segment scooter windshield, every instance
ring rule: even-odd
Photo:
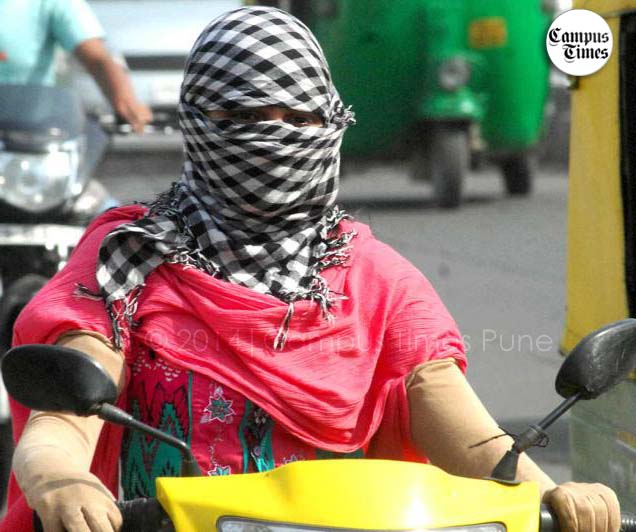
[[[28,139],[33,140],[37,139],[41,142],[63,141],[79,136],[84,129],[84,115],[80,101],[76,94],[69,89],[58,87],[23,85],[0,85],[0,138],[5,144],[26,143]]]

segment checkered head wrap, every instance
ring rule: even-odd
[[[346,127],[354,121],[352,112],[344,107],[333,84],[323,52],[308,28],[293,16],[276,8],[254,7],[235,10],[212,21],[200,35],[190,54],[181,91],[179,118],[184,140],[185,160],[181,179],[151,205],[147,218],[120,227],[107,235],[101,247],[97,275],[100,292],[116,322],[112,304],[119,300],[126,300],[125,313],[130,319],[135,310],[133,301],[148,274],[164,261],[190,264],[218,277],[275,296],[290,304],[285,322],[287,327],[293,313],[293,302],[302,298],[319,302],[326,316],[335,298],[319,273],[326,267],[345,261],[352,232],[335,236],[340,221],[347,215],[334,204],[338,189],[340,143]],[[210,119],[207,111],[279,106],[320,116],[324,127],[298,126],[278,121],[239,123],[226,119]],[[280,330],[277,345],[281,348],[288,330]]]

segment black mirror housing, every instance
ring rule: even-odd
[[[636,319],[625,319],[605,326],[591,333],[582,339],[565,359],[557,376],[555,384],[556,390],[562,397],[567,398],[578,394],[580,399],[594,399],[622,381],[636,365]]]
[[[2,375],[8,393],[19,402],[29,408],[34,410],[67,412],[82,416],[92,415],[102,403],[114,403],[117,399],[117,387],[101,364],[80,351],[55,345],[30,344],[14,348],[8,351],[2,361]]]

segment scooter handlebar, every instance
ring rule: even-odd
[[[174,527],[169,517],[155,498],[139,498],[128,501],[121,501],[116,503],[122,514],[123,525],[120,532],[174,532]],[[34,511],[34,532],[43,532],[42,524],[38,515]]]
[[[554,511],[547,504],[541,504],[540,515],[540,521],[539,532],[559,532],[560,530],[558,519]],[[621,525],[620,532],[636,532],[636,514],[624,512],[621,512]]]
[[[95,117],[103,131],[110,135],[115,135],[126,136],[131,135],[134,131],[132,125],[117,115],[101,115]],[[161,118],[160,116],[152,122],[145,125],[143,129],[143,133],[148,134],[156,133],[159,134],[165,134],[175,132],[176,126],[161,122]]]
[[[128,501],[117,502],[117,504],[122,514],[123,522],[121,532],[144,532],[148,531],[169,532],[174,532],[174,527],[169,517],[155,498],[138,498]]]
[[[121,501],[116,503],[122,514],[123,524],[120,532],[174,532],[174,527],[169,517],[155,498],[140,498],[127,501]],[[560,528],[557,517],[553,510],[546,504],[541,504],[539,532],[559,532]],[[621,512],[621,532],[636,532],[636,514]],[[38,516],[34,511],[34,532],[43,532],[42,524]]]

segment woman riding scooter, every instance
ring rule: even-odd
[[[120,403],[140,419],[188,441],[202,470],[214,475],[267,470],[290,461],[344,455],[430,461],[453,473],[476,477],[487,476],[511,442],[500,431],[463,378],[466,362],[460,332],[428,282],[410,263],[373,237],[368,227],[350,219],[337,205],[340,141],[354,115],[341,103],[319,45],[305,26],[282,10],[255,7],[235,10],[211,22],[196,42],[187,63],[180,104],[180,121],[185,140],[185,162],[181,179],[149,206],[131,205],[106,212],[90,226],[66,266],[32,301],[17,321],[14,344],[56,343],[83,351],[101,362],[120,385]],[[93,417],[28,412],[14,403],[15,432],[19,437],[8,511],[0,530],[29,530],[33,508],[48,531],[116,531],[122,522],[114,500],[120,455],[124,497],[152,495],[154,477],[177,470],[174,456],[147,442],[121,433]],[[619,505],[612,491],[600,485],[566,484],[558,487],[525,455],[519,471],[519,479],[536,480],[567,530],[618,531]]]

